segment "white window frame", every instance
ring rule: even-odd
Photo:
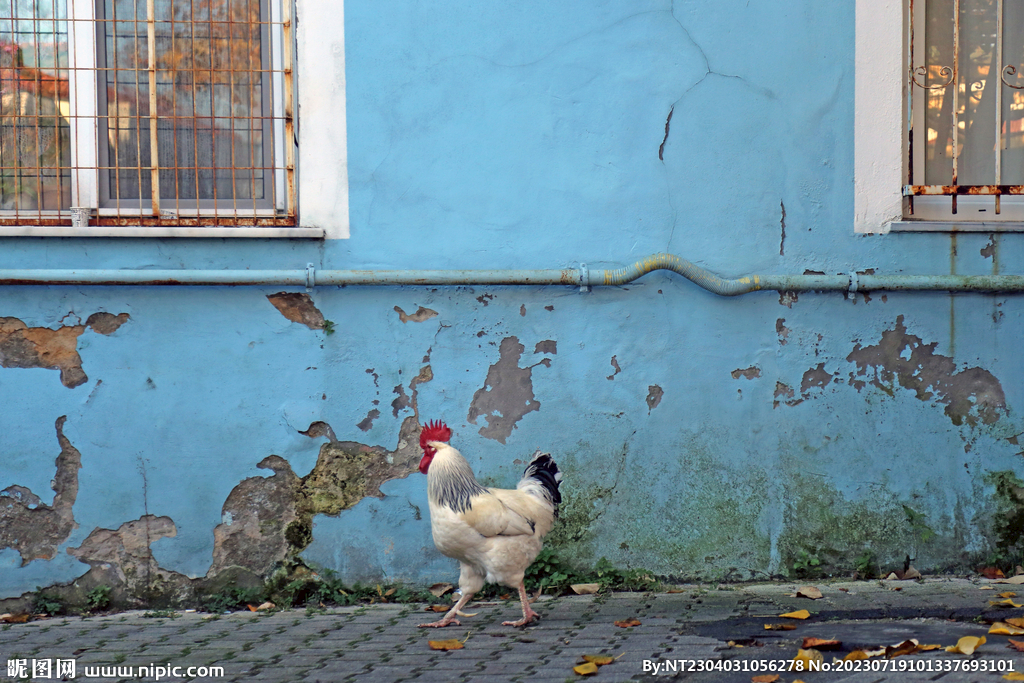
[[[977,208],[992,209],[993,197],[958,197],[958,215],[947,218],[928,218],[938,214],[927,211],[927,200],[950,202],[950,197],[919,197],[915,199],[915,220],[908,215],[908,203],[902,192],[906,177],[908,95],[909,70],[907,65],[909,0],[856,0],[855,45],[854,190],[854,229],[856,233],[887,233],[891,231],[950,232],[999,232],[1024,231],[1024,222],[1016,219],[1018,207],[1013,206],[1022,198],[1004,196],[1002,200],[1003,220],[983,220]]]
[[[0,236],[188,237],[220,238],[225,237],[348,238],[347,176],[344,185],[344,220],[330,228],[301,226],[298,213],[297,141],[294,85],[295,35],[291,0],[270,0],[271,22],[284,28],[270,31],[271,77],[271,106],[275,129],[273,137],[275,166],[273,181],[278,207],[290,206],[296,225],[266,227],[219,225],[203,225],[204,221],[216,222],[216,216],[198,210],[180,211],[180,218],[197,218],[198,226],[150,225],[131,225],[133,216],[152,216],[149,211],[126,208],[101,208],[99,169],[99,131],[96,4],[94,0],[66,0],[68,4],[69,102],[71,157],[71,207],[88,208],[93,216],[116,216],[125,224],[114,226],[32,225],[40,219],[68,219],[68,210],[0,211],[0,218],[24,220],[24,224],[0,225]],[[276,214],[275,210],[254,212],[250,210],[236,215],[243,220]],[[178,211],[159,212],[177,218]],[[292,183],[287,183],[287,170],[292,173]],[[342,167],[347,166],[343,144]],[[234,212],[220,216],[235,218]],[[285,64],[291,65],[285,78]]]

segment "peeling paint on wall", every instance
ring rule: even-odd
[[[646,398],[646,402],[649,408],[649,413],[659,405],[663,397],[664,393],[663,389],[658,385],[649,385],[649,392]]]
[[[621,368],[617,360],[617,356],[614,354],[610,360],[610,365],[614,368],[614,372],[610,375],[605,378],[609,380],[614,380],[614,377],[621,372]]]
[[[192,592],[192,580],[183,574],[160,568],[151,551],[151,544],[162,538],[176,536],[177,530],[172,518],[145,515],[139,519],[124,523],[116,530],[97,528],[76,548],[69,548],[67,553],[92,567],[85,576],[101,585],[109,585],[138,598],[142,598],[148,603],[176,603]]]
[[[211,577],[231,566],[243,567],[260,576],[266,575],[287,555],[290,547],[285,537],[285,529],[297,518],[296,505],[300,483],[287,461],[276,455],[270,455],[258,463],[257,467],[273,471],[273,475],[269,477],[258,476],[246,478],[232,489],[222,508],[222,523],[213,528],[214,542],[213,561],[207,576]]]
[[[77,338],[88,328],[102,335],[110,335],[131,318],[126,312],[116,315],[104,312],[91,314],[85,324],[58,327],[56,330],[42,327],[29,327],[20,319],[9,317],[0,317],[0,366],[7,368],[36,368],[59,369],[62,384],[70,389],[87,382],[88,378],[82,367],[82,360],[77,350]]]
[[[480,434],[504,444],[519,420],[527,413],[539,410],[541,403],[535,400],[532,384],[532,369],[538,365],[550,366],[550,358],[525,368],[519,368],[519,361],[525,348],[515,336],[504,338],[499,347],[500,359],[489,367],[484,386],[474,393],[467,418],[470,423],[477,424],[477,417],[484,416],[488,424],[479,430]]]
[[[824,368],[824,363],[819,363],[817,366],[806,371],[803,376],[801,383],[801,392],[806,393],[810,388],[814,387],[823,388],[832,381],[832,377]]]
[[[368,431],[372,428],[374,420],[380,417],[380,411],[377,409],[371,409],[365,418],[356,425],[361,431]]]
[[[738,379],[741,377],[750,380],[761,377],[761,370],[757,365],[742,369],[733,370],[730,374],[733,379]]]
[[[952,358],[935,353],[937,342],[925,344],[920,337],[909,334],[902,315],[897,318],[894,329],[884,331],[878,344],[863,347],[858,343],[846,359],[858,365],[856,371],[850,373],[850,384],[859,391],[867,384],[892,394],[896,385],[914,391],[918,399],[945,405],[944,412],[955,425],[967,424],[974,426],[980,421],[985,424],[992,424],[1008,412],[1002,387],[997,378],[988,371],[979,367],[971,367],[958,371]]]
[[[411,314],[406,314],[404,310],[398,306],[394,306],[394,310],[399,314],[399,318],[402,323],[413,322],[423,322],[438,315],[437,311],[421,306],[419,306],[416,312]]]
[[[779,345],[785,345],[788,341],[788,337],[791,330],[784,325],[785,319],[780,317],[776,322],[776,333],[778,336]]]
[[[305,293],[292,293],[280,292],[266,297],[289,321],[305,325],[310,329],[316,330],[324,328],[324,318],[322,314],[313,303],[309,295]]]
[[[71,533],[77,526],[73,516],[73,508],[78,492],[78,471],[81,467],[81,454],[62,433],[67,416],[61,416],[56,421],[55,427],[61,450],[55,461],[56,471],[51,485],[54,492],[52,504],[48,505],[41,502],[40,498],[24,486],[13,485],[0,492],[0,548],[12,548],[21,554],[23,566],[36,559],[52,560],[55,556],[57,547],[68,539]]]

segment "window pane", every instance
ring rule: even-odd
[[[66,6],[63,0],[0,0],[0,209],[24,211],[68,209],[71,203],[68,80],[68,51]]]
[[[1002,147],[1002,183],[1016,185],[1024,184],[1024,90],[1004,86],[1003,95],[1003,127],[1001,139]],[[1003,62],[999,70],[1010,64],[1014,66],[1017,73],[1004,75],[1008,83],[1015,86],[1024,86],[1024,3],[1020,0],[1004,1],[1003,44]]]
[[[160,197],[184,200],[218,200],[255,202],[269,198],[271,171],[265,144],[268,140],[263,65],[263,33],[260,0],[156,0],[154,21],[148,21],[146,0],[105,0],[104,43],[105,79],[100,95],[106,95],[108,162],[106,174],[111,197],[120,200],[146,200],[152,196],[151,100],[156,103],[156,136]],[[148,46],[151,30],[156,43],[156,98],[150,98],[149,57]]]

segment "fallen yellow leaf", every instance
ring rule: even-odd
[[[842,644],[841,641],[833,639],[824,639],[813,637],[804,637],[802,645],[802,649],[831,650],[840,649]]]
[[[823,663],[824,659],[822,654],[818,650],[812,649],[799,649],[797,654],[794,658],[794,670],[799,671],[810,671],[812,662],[819,664]]]
[[[919,642],[915,639],[909,639],[902,642],[885,648],[885,654],[887,659],[892,659],[898,656],[912,654],[919,651]]]
[[[1012,599],[1006,597],[1006,599],[995,601],[990,600],[989,603],[992,606],[998,607],[1015,608],[1019,608],[1023,606],[1023,605],[1015,603]]]
[[[1024,574],[1020,574],[1012,577],[1008,579],[1002,579],[995,581],[995,583],[1006,584],[1019,585],[1024,584]]]
[[[1024,635],[1024,628],[1017,627],[1004,622],[994,622],[987,633],[997,635]]]
[[[589,662],[599,666],[607,665],[614,661],[613,657],[606,655],[584,655],[583,658],[586,662]]]
[[[440,650],[444,651],[461,649],[464,647],[463,642],[456,639],[447,639],[449,640],[428,641],[429,648],[433,650]]]
[[[976,649],[986,642],[985,636],[978,637],[970,636],[965,636],[960,638],[955,646],[950,646],[945,648],[947,652],[959,653],[961,654],[970,655],[974,653]]]
[[[614,625],[621,628],[625,628],[642,625],[640,621],[634,617],[625,620],[613,621]]]
[[[797,628],[795,624],[764,624],[764,630],[783,630],[785,631],[794,630]]]
[[[454,586],[450,583],[435,583],[428,589],[430,593],[436,597],[441,597],[446,593],[454,589]]]
[[[1015,650],[1019,652],[1024,652],[1024,641],[1015,640],[1011,638],[1008,641],[1007,648]]]
[[[998,594],[999,597],[1004,598],[1012,598],[1016,596],[1016,592],[1008,591]]]
[[[765,674],[761,675],[758,675],[751,678],[752,683],[774,683],[779,680],[780,676],[777,674]]]
[[[812,599],[819,599],[823,597],[823,595],[819,589],[813,586],[806,586],[798,589],[796,593],[796,597],[802,597]]]
[[[1024,628],[1024,618],[1007,618],[1002,620],[1013,626],[1017,627]]]
[[[1024,673],[1018,672],[1011,672],[1001,677],[1006,680],[1017,681],[1024,681]]]
[[[779,615],[781,617],[788,618],[799,619],[803,620],[809,618],[810,614],[807,609],[803,609],[783,614]]]
[[[570,586],[574,592],[581,595],[596,594],[600,589],[600,583],[586,583],[584,584],[574,584]]]
[[[597,673],[598,669],[598,665],[591,662],[586,662],[586,663],[578,665],[573,668],[574,672],[580,675],[593,675]]]
[[[851,661],[864,660],[870,657],[865,651],[861,650],[854,650],[847,654],[843,659],[845,661]]]

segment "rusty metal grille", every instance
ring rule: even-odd
[[[990,197],[984,206],[973,204],[973,211],[993,216],[1005,213],[1001,197],[1024,194],[1024,70],[1024,0],[910,0],[908,30],[908,153],[903,194],[908,197],[909,213],[915,214],[915,197],[942,195],[949,196],[949,213],[957,215],[961,197]]]
[[[0,225],[286,226],[295,225],[295,180],[290,6],[288,0],[0,0]]]

